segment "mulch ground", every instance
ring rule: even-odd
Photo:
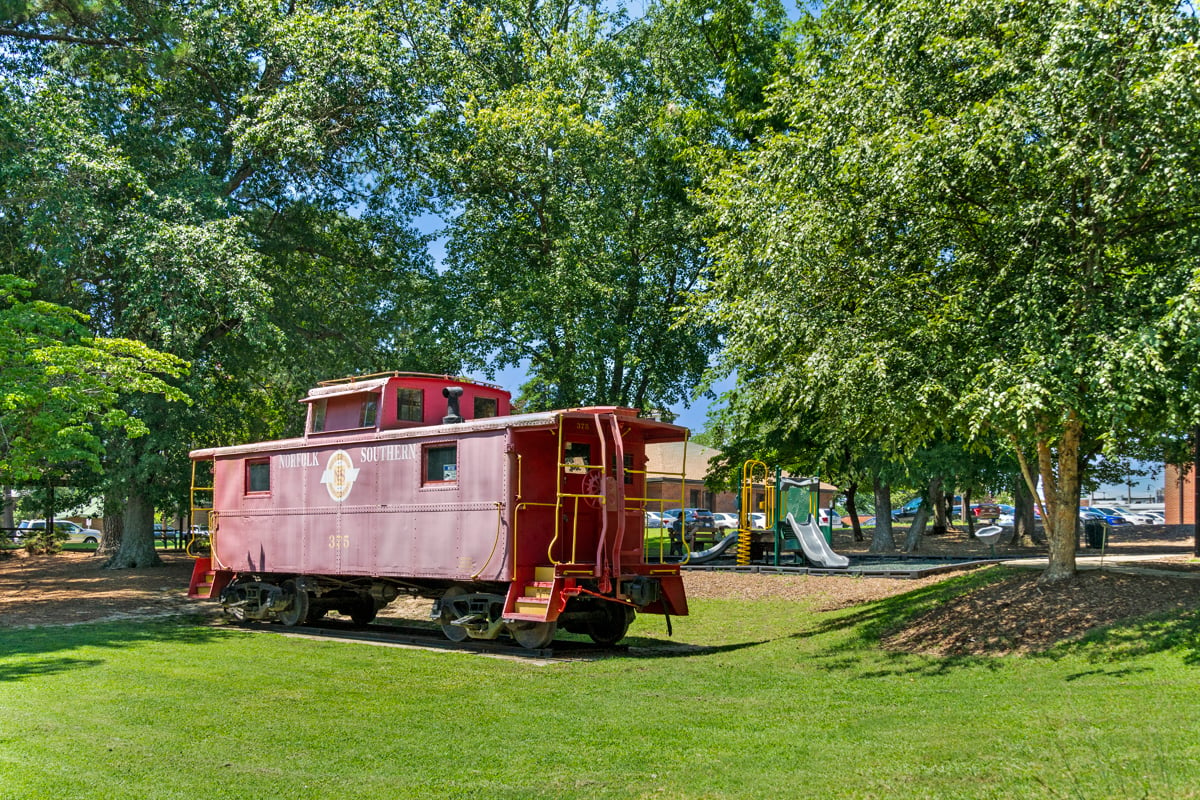
[[[1124,619],[1200,607],[1200,564],[1191,558],[1192,538],[1181,531],[1149,527],[1119,529],[1106,549],[1108,555],[1150,554],[1153,559],[1138,562],[1137,572],[1082,571],[1074,581],[1052,586],[1038,584],[1039,573],[1033,570],[945,602],[886,639],[885,646],[898,650],[943,655],[998,655],[1039,651]],[[28,627],[147,617],[201,610],[212,614],[215,604],[185,598],[193,561],[184,554],[163,553],[163,567],[139,570],[104,570],[101,560],[85,552],[33,557],[19,552],[0,560],[0,628]],[[914,580],[830,576],[749,574],[693,571],[685,575],[688,595],[695,598],[802,601],[820,611],[842,608],[885,598],[947,579],[945,574]],[[926,537],[920,552],[924,556],[986,556],[989,550],[967,536],[965,531],[953,531],[941,537]],[[388,607],[381,616],[428,616],[428,602],[408,601]],[[834,550],[851,554],[865,552],[870,542],[855,543],[849,530],[834,531]],[[1039,548],[1016,548],[1001,544],[996,555],[1045,555]],[[902,541],[903,529],[896,530],[897,540]]]

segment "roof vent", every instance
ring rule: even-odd
[[[444,387],[442,391],[443,395],[447,398],[447,412],[442,421],[445,424],[456,424],[464,421],[461,415],[459,400],[464,391],[462,387],[455,386],[453,387]]]

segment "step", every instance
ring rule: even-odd
[[[552,596],[552,590],[549,588],[540,587],[533,585],[526,585],[525,590],[525,595],[532,598],[547,598]]]
[[[517,598],[517,603],[536,603],[544,606],[549,604],[551,598],[548,596],[532,595],[534,596],[522,596]]]
[[[514,610],[515,614],[522,615],[544,619],[549,609],[548,601],[543,600],[539,600],[528,601],[524,598],[519,598],[515,604]]]
[[[552,582],[555,577],[555,567],[551,566],[539,566],[535,568],[535,574],[534,578],[535,582]]]

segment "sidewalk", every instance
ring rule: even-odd
[[[1119,554],[1089,554],[1077,554],[1076,565],[1078,570],[1102,570],[1127,574],[1147,575],[1200,580],[1200,562],[1194,563],[1195,569],[1181,569],[1159,568],[1138,566],[1139,562],[1162,562],[1174,554]],[[1033,569],[1045,569],[1048,565],[1048,556],[1035,557],[1006,560],[1002,562],[1005,566]],[[1188,561],[1179,561],[1181,565],[1192,563]]]

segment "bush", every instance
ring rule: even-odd
[[[67,540],[68,534],[55,527],[49,530],[44,528],[30,529],[23,532],[23,540],[26,551],[32,555],[51,554],[61,552],[63,542]]]

